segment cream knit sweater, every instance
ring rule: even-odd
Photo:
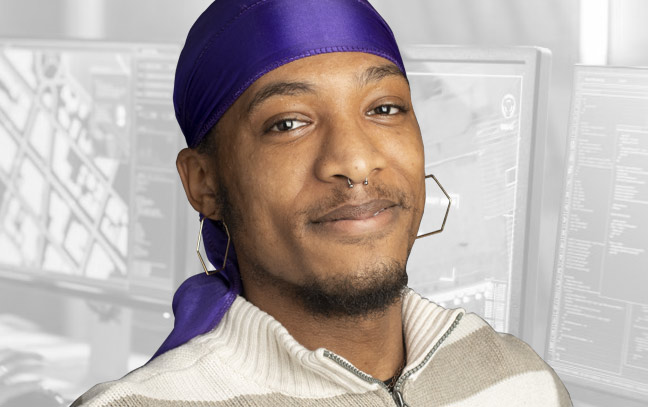
[[[170,407],[189,406],[213,407],[226,406],[408,406],[487,407],[520,406],[555,407],[572,405],[567,391],[552,369],[527,345],[511,335],[497,333],[478,316],[460,309],[445,309],[409,290],[404,299],[403,316],[407,355],[407,364],[392,393],[378,380],[358,370],[344,359],[325,349],[309,350],[298,343],[279,322],[241,297],[237,298],[219,325],[211,331],[162,355],[119,380],[96,385],[71,406],[97,407],[148,406]]]

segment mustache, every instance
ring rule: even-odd
[[[360,188],[349,188],[346,186],[337,186],[332,190],[330,195],[320,199],[314,204],[301,211],[300,215],[305,215],[309,222],[313,222],[328,213],[344,205],[357,205],[368,201],[377,200],[388,200],[399,206],[404,210],[411,210],[413,198],[402,189],[396,186],[383,184],[376,184],[374,183],[367,186],[362,185],[361,192],[359,192]]]

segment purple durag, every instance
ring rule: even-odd
[[[173,99],[177,119],[189,147],[195,148],[227,110],[249,86],[266,73],[292,61],[314,55],[336,52],[362,52],[376,55],[393,62],[405,74],[403,62],[391,29],[373,7],[366,0],[215,0],[201,15],[190,30],[177,66]],[[203,273],[190,277],[178,289],[173,298],[174,328],[153,358],[188,341],[195,336],[205,333],[216,327],[242,289],[235,251],[231,245],[225,269],[219,273],[209,276]],[[227,238],[219,223],[206,219],[203,228],[203,239],[208,260],[215,265],[222,265]]]

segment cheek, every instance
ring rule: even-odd
[[[306,175],[303,155],[297,154],[286,155],[282,153],[264,150],[246,152],[241,158],[240,172],[237,176],[237,196],[248,231],[258,233],[266,236],[280,234],[287,235],[295,222],[295,208],[300,207],[295,203],[298,197]]]
[[[393,166],[400,168],[411,182],[411,187],[419,187],[418,181],[425,176],[425,170],[424,155],[422,139],[419,132],[414,128],[397,131],[390,135],[383,151],[388,155]]]
[[[405,148],[409,151],[409,155],[412,168],[415,171],[424,171],[425,167],[424,158],[424,150],[423,141],[420,132],[417,127],[416,129],[413,136],[407,138],[407,145]]]
[[[425,167],[423,145],[421,137],[417,127],[413,126],[412,127],[399,131],[391,137],[386,150],[389,155],[392,167],[396,168],[400,176],[398,182],[405,186],[406,185],[411,198],[410,203],[414,211],[412,221],[413,227],[418,225],[422,216],[423,210],[425,203]]]

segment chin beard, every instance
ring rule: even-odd
[[[278,278],[262,268],[257,266],[253,277],[257,283],[273,285],[281,292],[296,299],[301,305],[315,317],[334,318],[363,318],[381,314],[400,300],[407,286],[408,278],[405,267],[401,262],[393,261],[386,263],[380,263],[367,267],[363,272],[350,275],[343,275],[324,280],[314,279],[299,285]]]
[[[395,261],[389,263],[381,263],[369,268],[359,275],[330,278],[325,281],[314,280],[302,285],[293,287],[293,292],[307,310],[316,316],[329,317],[367,317],[371,315],[382,314],[391,306],[401,299],[407,286],[408,278],[404,265]]]

